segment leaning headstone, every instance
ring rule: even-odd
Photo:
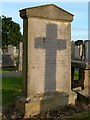
[[[60,106],[64,106],[69,104],[70,103],[75,103],[75,93],[71,92],[71,40],[70,42],[71,34],[70,27],[71,23],[70,23],[73,19],[73,15],[62,9],[52,4],[49,5],[45,5],[37,7],[25,9],[21,10],[20,13],[21,18],[23,18],[24,30],[24,41],[23,68],[23,93],[22,97],[18,97],[16,101],[16,108],[27,115],[26,116],[39,114],[40,112],[44,112],[50,109],[55,109]]]
[[[22,71],[22,66],[23,54],[23,44],[24,43],[20,42],[19,47],[19,69],[18,67],[19,71]]]

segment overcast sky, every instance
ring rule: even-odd
[[[33,0],[34,2],[32,2],[32,0],[30,0],[31,2],[28,2],[29,0],[26,0],[27,2],[25,2],[25,0],[22,0],[23,2],[20,2],[21,0],[18,0],[18,2],[10,2],[10,0],[6,0],[7,2],[4,2],[5,0],[2,0],[1,4],[0,4],[0,10],[1,11],[0,14],[4,15],[4,16],[6,16],[6,17],[12,17],[13,21],[17,22],[18,23],[20,24],[20,27],[21,27],[21,33],[23,31],[23,25],[22,25],[23,23],[22,23],[22,19],[20,18],[20,16],[19,16],[19,10],[23,9],[23,8],[29,8],[29,7],[33,7],[33,6],[39,6],[39,5],[43,5],[43,4],[52,4],[52,3],[58,6],[58,7],[60,7],[71,13],[74,14],[74,19],[72,23],[72,26],[71,26],[71,39],[75,41],[75,40],[82,39],[84,40],[88,39],[88,3],[87,0],[86,0],[86,2],[59,2],[59,1],[62,1],[62,0],[58,0],[58,2],[54,2],[55,0],[48,0],[48,1],[51,1],[51,2],[47,2],[47,0],[43,0],[43,2],[40,2],[38,1],[37,3],[36,0]],[[42,0],[39,0],[42,1]],[[16,1],[16,0],[15,0]],[[56,0],[57,1],[57,0]],[[64,0],[63,1],[64,1]]]

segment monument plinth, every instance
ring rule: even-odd
[[[23,20],[23,31],[24,39],[23,48],[24,52],[23,57],[23,95],[22,97],[18,97],[16,104],[16,108],[17,108],[24,113],[28,115],[33,115],[41,113],[39,112],[44,112],[48,110],[49,109],[54,109],[59,106],[64,106],[70,103],[75,102],[75,99],[71,91],[71,23],[73,19],[73,15],[66,11],[52,4],[48,4],[50,5],[46,5],[20,10],[20,15]]]

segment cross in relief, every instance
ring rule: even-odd
[[[55,24],[47,24],[46,27],[46,37],[41,38],[39,37],[35,39],[35,48],[41,49],[45,49],[45,85],[44,90],[47,91],[51,91],[49,90],[54,91],[56,88],[56,68],[57,50],[65,50],[66,48],[66,40],[62,39],[57,39],[57,25]]]

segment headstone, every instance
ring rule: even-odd
[[[2,68],[7,67],[14,67],[14,61],[11,56],[7,54],[3,54],[2,57]]]
[[[13,46],[13,51],[15,57],[16,55],[16,46]]]
[[[85,42],[85,61],[88,63],[90,63],[90,40],[83,41]]]
[[[70,103],[75,103],[75,93],[71,92],[71,43],[70,39],[71,35],[70,27],[71,23],[70,23],[73,19],[73,15],[62,9],[52,4],[48,5],[45,5],[37,7],[25,9],[20,11],[20,15],[23,19],[24,31],[24,42],[23,67],[23,93],[22,97],[18,97],[16,101],[16,108],[27,115],[35,115],[41,113],[39,112],[44,112],[48,110],[49,109],[54,109],[58,107],[59,106],[64,106],[69,104]]]
[[[80,98],[85,98],[84,97],[87,99],[83,101],[86,102],[88,104],[90,104],[90,70],[89,69],[85,69],[87,70],[84,70],[84,89],[79,91],[79,95],[83,97]],[[80,99],[82,100],[84,99]]]
[[[83,90],[85,94],[83,95],[86,95],[88,97],[89,96],[90,98],[90,70],[84,70],[85,74],[84,85],[84,90]],[[89,102],[90,104],[90,101]]]
[[[0,55],[4,54],[3,53],[2,49],[0,47]]]
[[[79,40],[75,41],[75,49],[74,58],[75,60],[84,61],[84,49],[83,40]]]
[[[22,66],[23,54],[23,44],[24,43],[20,42],[19,47],[19,69],[18,67],[19,71],[22,71]]]
[[[80,48],[80,57],[84,56],[83,55],[83,45],[81,43]]]
[[[16,53],[16,47],[12,45],[8,45],[8,56],[9,54],[14,62],[14,66],[16,66],[16,62],[14,58]]]
[[[75,42],[73,41],[71,41],[71,59],[74,60],[75,47]]]
[[[3,52],[1,48],[0,49],[0,67],[2,67],[2,56]]]
[[[6,67],[13,67],[14,65],[14,61],[11,56],[7,54],[6,50],[5,48],[3,53],[2,49],[0,49],[0,67],[3,67],[1,68]]]
[[[7,54],[7,50],[5,49],[3,49],[3,54],[6,55]]]
[[[88,97],[89,96],[90,98],[90,40],[86,40],[84,41],[85,49],[85,57],[86,69],[84,70],[85,74],[84,81],[84,89],[82,93],[84,95]],[[90,104],[90,101],[89,102]]]
[[[8,45],[8,56],[9,54],[12,58],[13,60],[14,56],[14,49],[13,45]]]
[[[80,51],[79,46],[75,45],[75,48],[74,59],[79,60],[80,60]]]

